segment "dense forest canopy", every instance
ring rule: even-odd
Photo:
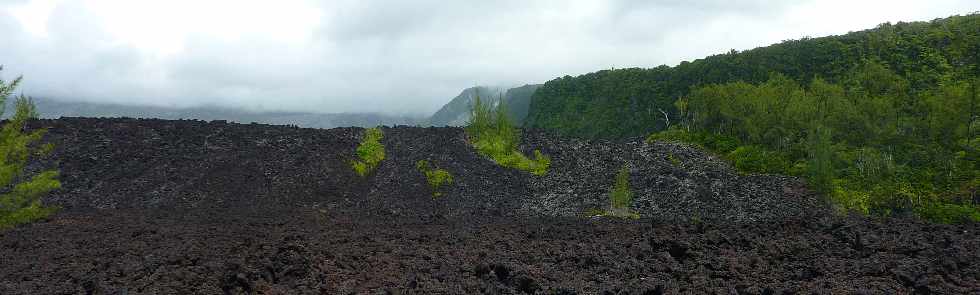
[[[667,122],[662,113],[667,112],[672,119],[679,115],[674,102],[699,86],[740,81],[755,84],[766,82],[772,73],[782,74],[802,85],[808,85],[814,79],[819,78],[829,83],[840,83],[848,73],[869,60],[882,64],[907,82],[900,94],[911,98],[918,93],[938,89],[942,80],[962,81],[980,76],[980,13],[925,22],[883,24],[873,29],[834,36],[793,40],[741,52],[733,51],[689,62],[683,62],[674,67],[663,66],[647,69],[639,68],[604,70],[575,77],[567,76],[548,81],[534,93],[525,126],[554,130],[563,135],[592,138],[612,138],[644,135],[665,129]]]

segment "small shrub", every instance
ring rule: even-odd
[[[443,186],[453,184],[453,176],[446,170],[438,168],[433,168],[427,160],[419,160],[416,164],[417,169],[425,176],[429,185],[433,192],[433,197],[439,197],[443,193],[439,191]]]
[[[357,174],[364,177],[371,173],[385,158],[385,150],[380,141],[384,135],[380,129],[381,128],[369,128],[366,129],[362,140],[356,151],[358,158],[351,162],[352,167]]]
[[[609,216],[634,219],[639,217],[639,215],[631,210],[631,206],[633,201],[633,195],[629,185],[629,168],[625,166],[620,169],[615,178],[615,183],[610,192],[610,208],[605,214]]]
[[[607,209],[595,208],[588,209],[583,215],[588,218],[595,217],[613,217],[627,219],[639,219],[640,215],[631,209],[633,198],[629,185],[629,168],[625,166],[620,169],[615,178],[615,182],[609,193],[610,199],[610,205]]]
[[[367,163],[357,160],[355,160],[351,162],[353,168],[356,174],[363,177],[370,173],[371,169],[369,167]]]
[[[611,207],[616,208],[628,208],[632,203],[632,193],[629,186],[629,168],[625,166],[616,174],[614,188],[610,192]]]
[[[54,170],[48,170],[29,177],[25,173],[24,169],[31,156],[43,156],[52,150],[54,146],[47,144],[38,146],[37,142],[42,138],[45,130],[38,130],[27,133],[23,131],[25,123],[36,116],[35,107],[29,98],[21,96],[16,99],[15,106],[15,113],[6,124],[0,127],[0,229],[32,222],[46,217],[56,211],[56,207],[42,206],[41,197],[53,190],[60,188],[61,183],[57,180],[58,172]],[[9,83],[0,80],[0,105],[5,105],[6,100],[20,82],[20,77]]]
[[[482,102],[478,95],[470,111],[470,120],[465,128],[472,145],[480,154],[488,157],[499,165],[524,171],[540,176],[546,174],[550,164],[550,158],[535,149],[533,160],[518,151],[520,136],[519,129],[515,128],[507,114],[506,108],[501,102],[496,108]]]

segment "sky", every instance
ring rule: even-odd
[[[0,64],[6,66],[0,77],[6,81],[22,74],[25,79],[18,91],[30,96],[107,103],[178,107],[215,106],[260,111],[295,111],[325,113],[360,112],[429,115],[466,88],[478,85],[507,86],[542,83],[560,76],[584,74],[602,69],[669,65],[735,49],[744,50],[792,39],[833,35],[872,28],[883,22],[920,21],[980,11],[980,1],[939,0],[923,1],[798,0],[790,1],[581,0],[419,1],[348,0],[323,1],[303,0],[256,1],[241,0],[0,0]]]

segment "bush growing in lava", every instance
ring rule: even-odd
[[[550,158],[536,149],[532,160],[517,150],[519,144],[520,136],[519,130],[513,126],[505,107],[501,101],[496,108],[482,102],[479,96],[477,96],[470,110],[470,120],[465,128],[470,138],[472,144],[480,154],[490,157],[493,161],[504,167],[514,168],[537,175],[544,175],[550,165]]]
[[[416,168],[425,176],[429,185],[433,191],[433,196],[438,197],[443,194],[439,190],[442,186],[452,184],[453,178],[451,174],[446,170],[438,168],[433,168],[427,160],[419,160],[416,164]]]
[[[607,215],[626,218],[636,218],[640,217],[636,213],[631,211],[630,206],[632,205],[633,195],[629,185],[629,176],[630,172],[628,166],[623,166],[617,174],[615,178],[615,183],[610,192],[610,210],[605,214]]]
[[[594,217],[605,216],[632,219],[637,219],[641,216],[636,212],[632,211],[631,207],[633,202],[633,194],[630,188],[629,182],[630,168],[624,165],[615,176],[615,182],[609,191],[609,196],[610,204],[608,209],[593,208],[588,210],[585,214],[586,217]]]
[[[46,217],[58,208],[42,206],[40,198],[45,194],[60,187],[60,182],[56,179],[59,173],[54,170],[48,170],[29,177],[24,173],[24,169],[30,157],[35,156],[45,156],[53,149],[53,145],[37,145],[45,130],[37,130],[25,133],[23,129],[26,122],[30,119],[36,117],[35,107],[30,99],[22,95],[16,98],[14,115],[0,130],[0,190],[0,229],[34,221]],[[18,78],[8,83],[0,80],[0,105],[5,105],[7,99],[22,79]]]
[[[380,142],[383,136],[382,132],[378,127],[366,129],[364,136],[360,144],[356,150],[359,159],[353,160],[351,163],[354,170],[357,174],[363,177],[371,173],[385,157],[385,151],[384,147]]]

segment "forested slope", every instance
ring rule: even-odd
[[[661,110],[676,118],[678,113],[674,103],[678,98],[689,94],[692,89],[702,85],[740,81],[758,83],[767,81],[772,73],[780,73],[805,86],[818,77],[836,84],[849,72],[869,60],[881,63],[907,81],[909,86],[905,91],[910,95],[938,88],[942,80],[966,80],[980,75],[980,13],[925,22],[883,24],[873,29],[834,36],[793,40],[741,52],[734,51],[680,64],[673,67],[663,66],[647,69],[634,68],[628,69],[604,70],[575,77],[565,76],[548,82],[535,92],[525,126],[555,130],[561,134],[582,137],[608,137],[642,136],[665,128],[666,122]]]

